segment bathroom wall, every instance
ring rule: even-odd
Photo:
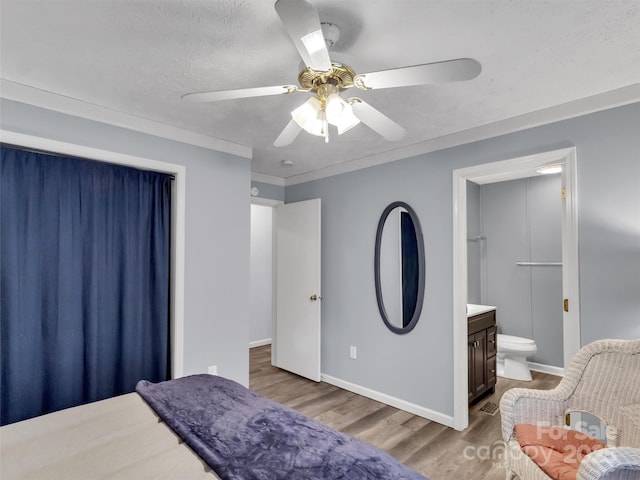
[[[480,187],[482,231],[486,239],[486,256],[482,259],[486,266],[486,281],[481,288],[488,304],[497,306],[498,332],[535,339],[539,350],[530,360],[540,364],[563,367],[562,334],[562,268],[558,266],[518,266],[515,262],[560,262],[562,254],[561,235],[561,175],[548,175],[484,185]]]
[[[481,267],[481,260],[485,245],[484,238],[481,234],[481,220],[480,185],[467,180],[467,260],[468,286],[467,303],[476,304],[483,304],[481,285],[481,281],[483,269]]]

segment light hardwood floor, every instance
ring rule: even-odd
[[[510,388],[517,387],[548,389],[555,387],[561,377],[533,372],[533,382],[520,382],[499,378],[495,394],[483,398],[470,408],[469,428],[461,432],[323,382],[317,383],[272,366],[270,345],[250,349],[250,388],[259,393],[336,429],[370,443],[388,452],[400,461],[432,480],[484,479],[491,480],[503,480],[505,473],[501,466],[503,450],[500,429],[500,412],[492,416],[479,411],[488,401],[498,404],[503,393]]]

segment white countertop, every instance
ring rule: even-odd
[[[467,318],[484,313],[494,310],[497,310],[495,306],[480,305],[474,304],[467,304]]]

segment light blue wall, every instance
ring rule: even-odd
[[[459,168],[576,145],[578,153],[578,181],[582,344],[605,337],[640,338],[640,189],[636,188],[640,174],[638,125],[640,121],[640,103],[370,168],[286,188],[286,202],[322,197],[323,293],[322,372],[450,415],[453,409],[452,360],[452,169]],[[205,371],[207,366],[217,364],[221,374],[248,384],[248,325],[250,160],[9,101],[1,100],[0,126],[4,129],[185,165],[187,169],[185,332],[185,374]],[[377,310],[373,280],[373,251],[377,219],[386,205],[400,199],[413,206],[420,218],[425,239],[427,268],[425,304],[419,325],[409,335],[395,335],[386,329]],[[349,344],[358,346],[358,360],[349,360]]]
[[[258,198],[264,198],[274,200],[284,201],[285,195],[285,191],[284,187],[261,182],[252,181],[251,184],[252,187],[257,187],[259,190]]]
[[[452,354],[452,170],[571,146],[577,146],[581,299],[581,340],[583,344],[605,337],[640,338],[640,189],[636,187],[640,172],[640,134],[640,103],[630,105],[362,170],[289,187],[285,191],[286,202],[322,198],[322,369],[323,373],[450,415],[453,411]],[[421,318],[415,329],[408,335],[395,335],[386,329],[378,314],[373,279],[373,259],[375,232],[378,218],[385,206],[395,200],[405,201],[415,208],[423,227],[427,266],[425,302]],[[349,344],[358,346],[358,360],[349,359]]]
[[[129,130],[2,99],[1,104],[0,128],[8,130],[96,148],[178,164],[186,166],[186,244],[185,277],[184,374],[206,373],[208,365],[217,365],[219,373],[248,386],[249,298],[250,178],[250,160]]]
[[[486,254],[483,259],[486,272],[483,295],[488,303],[497,307],[496,315],[499,333],[535,339],[538,351],[528,359],[541,364],[563,368],[563,358],[562,268],[558,266],[518,266],[515,262],[562,262],[562,220],[561,178],[559,174],[481,185],[480,190],[482,209],[482,231],[485,238]]]

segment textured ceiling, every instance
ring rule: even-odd
[[[616,89],[640,82],[640,1],[574,0],[465,1],[419,0],[313,0],[322,21],[336,23],[343,34],[331,53],[358,73],[471,56],[482,64],[482,75],[468,82],[357,92],[359,96],[406,128],[409,134],[400,142],[389,143],[362,124],[327,144],[303,131],[291,146],[276,149],[271,144],[290,119],[289,112],[308,98],[305,93],[203,104],[184,103],[179,97],[188,92],[276,85],[296,83],[300,59],[275,12],[272,0],[196,1],[100,0],[0,1],[1,77],[10,81],[253,148],[253,171],[283,178],[358,159]],[[286,159],[296,162],[291,168],[280,165]]]

